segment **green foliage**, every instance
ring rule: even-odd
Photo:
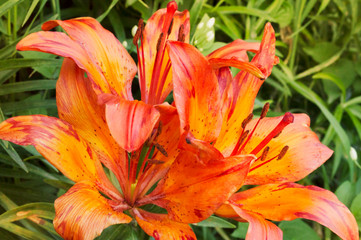
[[[325,165],[303,180],[303,184],[320,186],[335,191],[338,196],[353,212],[361,228],[361,195],[360,160],[354,153],[350,153],[352,146],[361,156],[361,18],[360,14],[361,4],[359,0],[324,0],[320,1],[292,0],[248,0],[228,0],[214,1],[200,0],[190,1],[178,0],[180,10],[189,9],[191,14],[191,41],[206,54],[218,47],[238,38],[250,41],[261,40],[264,24],[270,20],[276,31],[278,55],[281,61],[260,91],[255,108],[259,112],[259,103],[267,101],[272,103],[269,115],[274,116],[286,111],[295,112],[305,112],[311,116],[311,127],[318,135],[323,143],[335,151],[333,156]],[[131,29],[137,23],[139,18],[148,19],[157,8],[165,6],[165,1],[120,0],[107,1],[85,0],[62,1],[58,0],[0,0],[0,120],[16,115],[37,114],[57,115],[54,89],[62,60],[52,55],[37,53],[17,53],[15,47],[17,42],[30,33],[40,31],[42,22],[52,19],[65,19],[83,16],[91,16],[96,18],[122,42],[126,41],[128,51],[133,52]],[[54,230],[50,220],[55,214],[51,203],[73,184],[51,166],[31,147],[21,148],[0,140],[0,239],[60,239]],[[239,222],[236,230],[227,228],[235,224],[213,217],[193,227],[200,239],[235,239],[244,238],[248,224]],[[337,239],[330,232],[316,224],[311,225],[301,220],[279,223],[285,234],[285,239]],[[139,233],[137,225],[116,225],[107,229],[98,239],[146,239],[145,233]],[[215,32],[215,38],[207,42],[207,32]],[[209,18],[216,18],[215,24],[206,29]]]

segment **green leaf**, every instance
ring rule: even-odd
[[[113,0],[106,11],[98,17],[97,16],[97,21],[102,22],[102,21],[109,13],[118,2],[120,0]]]
[[[43,234],[39,232],[30,231],[30,230],[24,228],[12,223],[2,223],[1,222],[0,227],[5,229],[8,231],[21,237],[28,240],[53,240],[52,238]]]
[[[304,47],[303,49],[306,53],[307,54],[313,58],[317,63],[321,63],[332,57],[334,55],[340,50],[340,47],[330,42],[318,42],[313,46],[312,47],[310,46]]]
[[[22,2],[24,0],[8,0],[0,6],[0,16],[4,15],[4,13],[6,13],[9,9],[18,4]]]
[[[320,238],[317,234],[311,227],[301,220],[299,219],[295,219],[297,220],[289,221],[284,221],[279,224],[279,229],[280,227],[283,232],[283,239],[286,240],[305,240],[303,239],[312,240],[320,240]]]
[[[246,236],[248,230],[249,224],[248,222],[239,222],[237,228],[231,235],[231,236],[235,238],[239,238],[244,239]]]
[[[277,20],[271,16],[270,16],[268,12],[258,9],[242,6],[223,6],[217,8],[217,13],[222,14],[238,14],[256,16],[262,18],[264,18],[269,21],[273,22],[277,22]]]
[[[205,2],[205,0],[195,0],[192,6],[192,7],[189,12],[190,12],[190,28],[192,33],[191,35],[191,39],[193,35],[193,34],[196,29],[196,24],[197,20],[199,17],[202,7]]]
[[[26,101],[14,102],[10,102],[2,104],[1,105],[2,108],[4,113],[7,114],[13,114],[18,111],[23,111],[31,109],[42,108],[48,109],[51,108],[56,108],[56,101],[53,99],[46,99],[46,100]]]
[[[12,160],[26,172],[28,172],[28,170],[21,158],[10,143],[2,140],[0,140],[0,144],[11,158]],[[5,119],[1,107],[0,110],[0,122],[3,122]]]
[[[276,12],[271,14],[275,19],[277,23],[279,23],[281,28],[284,27],[288,26],[291,22],[294,16],[294,12],[293,5],[288,1],[284,1],[281,8],[276,11]]]
[[[33,0],[28,10],[23,22],[21,26],[25,26],[24,25],[27,21],[33,12],[35,8],[39,2],[41,0]]]
[[[116,240],[120,239],[125,240],[133,240],[144,239],[144,237],[145,233],[143,231],[136,227],[131,224],[120,224],[116,225],[113,225],[105,229],[99,237],[95,238],[95,240]]]
[[[24,219],[31,217],[39,217],[52,220],[55,216],[55,212],[53,204],[49,203],[30,203],[14,208],[13,208],[0,215],[0,224],[5,223],[7,223]]]
[[[343,49],[342,49],[339,51],[331,57],[319,64],[315,66],[304,71],[305,72],[300,73],[294,78],[299,79],[300,79],[318,72],[336,62],[340,57],[343,52]]]
[[[346,206],[350,206],[351,203],[354,197],[355,188],[354,187],[351,183],[350,181],[345,181],[336,189],[335,194],[341,202],[345,204]]]
[[[62,60],[56,59],[7,59],[5,60],[0,60],[0,71],[6,70],[9,69],[23,68],[28,67],[36,67],[53,66],[60,67],[62,62]]]
[[[361,193],[359,193],[354,199],[352,202],[350,209],[354,216],[357,222],[359,229],[360,232],[361,228]]]
[[[193,225],[199,226],[206,227],[210,227],[227,228],[235,228],[237,227],[233,224],[221,218],[214,216],[210,216],[209,218],[201,222],[195,224]]]
[[[56,80],[47,80],[43,79],[45,80],[35,80],[18,82],[0,85],[0,96],[9,94],[18,93],[29,91],[44,90],[55,89],[56,84]]]
[[[0,144],[11,158],[14,162],[26,172],[28,172],[28,170],[24,163],[22,159],[15,150],[12,145],[7,142],[0,140]]]

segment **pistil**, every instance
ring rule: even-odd
[[[294,117],[292,113],[287,112],[282,119],[278,125],[267,135],[257,147],[252,150],[251,154],[255,154],[255,155],[261,150],[276,136],[288,125],[294,121]]]

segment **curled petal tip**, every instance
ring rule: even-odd
[[[171,12],[174,13],[178,8],[177,3],[174,1],[170,1],[167,5],[167,12]]]

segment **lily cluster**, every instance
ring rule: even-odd
[[[42,24],[43,31],[31,34],[17,44],[17,49],[46,52],[65,57],[57,84],[56,93],[59,118],[40,115],[19,116],[8,119],[0,124],[0,138],[22,145],[33,145],[52,164],[76,184],[55,201],[56,216],[54,220],[55,229],[65,239],[93,239],[111,224],[124,224],[135,220],[145,232],[156,239],[197,239],[189,224],[203,221],[213,214],[250,223],[246,239],[282,239],[282,232],[272,221],[292,220],[298,218],[314,220],[329,228],[343,239],[358,239],[358,229],[354,217],[333,193],[315,186],[304,186],[294,183],[303,178],[321,165],[332,155],[332,151],[320,143],[316,135],[309,129],[310,121],[308,115],[287,113],[280,117],[267,117],[268,103],[263,107],[260,117],[254,118],[252,112],[255,99],[259,89],[279,59],[275,55],[275,33],[270,23],[266,25],[261,43],[253,43],[237,40],[205,56],[189,43],[189,11],[178,12],[176,2],[170,2],[165,9],[158,10],[146,23],[140,20],[133,42],[137,48],[138,67],[113,34],[103,28],[95,19],[87,17],[68,20],[53,20]],[[131,91],[132,82],[137,71],[142,100],[134,100]],[[164,209],[163,214],[144,210],[151,204]],[[170,104],[164,101],[173,90],[174,103]],[[67,33],[47,31],[59,25]],[[229,67],[239,68],[240,72],[233,77]],[[242,185],[251,185],[248,190],[240,191]],[[247,51],[254,52],[254,56],[250,62]],[[116,181],[109,180],[109,174],[115,177]]]

